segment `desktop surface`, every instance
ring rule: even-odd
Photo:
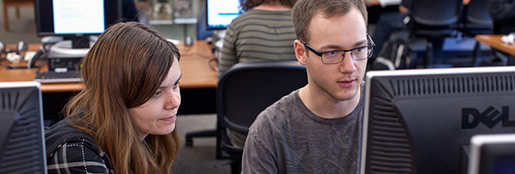
[[[487,44],[492,47],[515,56],[515,44],[510,44],[502,42],[501,38],[502,38],[503,35],[476,35],[475,38],[478,41]]]

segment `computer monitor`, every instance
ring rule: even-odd
[[[121,0],[88,0],[84,1],[70,0],[35,0],[35,12],[37,27],[37,36],[62,36],[66,39],[72,39],[72,48],[88,48],[90,45],[89,35],[99,35],[112,24],[118,21],[122,16]]]
[[[469,145],[470,139],[473,135],[484,134],[515,133],[515,67],[485,67],[476,68],[424,69],[368,72],[366,76],[366,94],[362,143],[361,174],[380,173],[454,174],[466,173],[467,168],[463,169],[462,163],[466,164],[468,160],[462,162],[463,149]]]
[[[495,135],[477,135],[472,137],[471,141],[469,165],[468,166],[468,174],[511,174],[515,173],[515,134],[497,134]]]
[[[206,0],[206,15],[207,29],[210,30],[223,30],[227,28],[234,18],[238,17],[241,13],[240,6],[240,0]]]
[[[15,173],[46,173],[46,157],[44,139],[44,135],[40,86],[37,82],[32,81],[30,82],[1,82],[0,85],[0,173],[4,174]]]

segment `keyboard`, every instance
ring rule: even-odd
[[[50,72],[45,72],[39,73],[41,72],[36,73],[35,81],[37,81],[41,83],[66,83],[77,82],[81,82],[82,80],[80,73],[80,71],[72,71],[62,72],[48,71]]]

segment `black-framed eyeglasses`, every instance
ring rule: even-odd
[[[375,44],[369,35],[367,33],[367,42],[368,42],[366,46],[358,47],[352,49],[346,50],[334,50],[322,52],[320,52],[310,46],[305,42],[301,40],[299,41],[301,42],[311,51],[315,54],[321,57],[322,63],[327,64],[333,64],[340,63],[344,59],[346,51],[347,52],[351,52],[351,56],[353,60],[358,61],[366,60],[372,56],[372,53],[375,46]]]

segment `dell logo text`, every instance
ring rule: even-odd
[[[481,112],[474,108],[462,108],[462,129],[470,129],[475,128],[481,123],[488,127],[488,128],[492,128],[498,124],[502,122],[502,127],[515,127],[515,121],[509,120],[509,106],[503,106],[501,112],[490,105],[485,111]]]

